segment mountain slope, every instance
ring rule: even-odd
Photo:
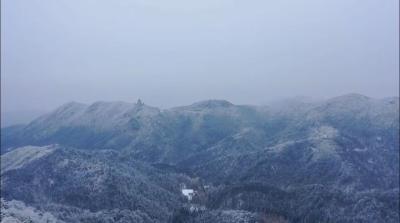
[[[67,222],[79,222],[81,217],[85,216],[84,212],[88,212],[89,217],[95,213],[101,217],[100,212],[122,211],[126,212],[124,216],[129,218],[139,213],[147,221],[166,222],[174,210],[180,207],[184,200],[179,189],[181,183],[187,183],[188,178],[183,175],[174,174],[162,171],[143,163],[127,159],[121,154],[111,151],[86,152],[58,146],[53,146],[50,152],[48,147],[35,147],[35,149],[47,154],[22,163],[16,168],[4,169],[1,178],[1,197],[7,200],[18,200],[37,208],[49,210],[58,218]],[[10,163],[26,150],[24,146],[2,156],[2,162]],[[73,212],[81,212],[82,216],[71,214]]]
[[[138,211],[127,215],[165,221],[162,215],[193,222],[210,217],[229,219],[238,216],[244,219],[260,219],[260,214],[291,222],[327,221],[348,222],[354,219],[364,222],[396,222],[400,218],[397,212],[399,183],[399,98],[375,99],[356,94],[350,94],[322,101],[288,101],[267,106],[251,106],[237,105],[221,100],[202,101],[191,105],[162,110],[139,103],[133,104],[121,102],[98,102],[91,105],[69,103],[25,126],[18,126],[2,129],[2,159],[12,160],[2,167],[2,173],[8,181],[1,182],[8,190],[1,195],[8,199],[20,200],[36,208],[46,203],[44,210],[50,210],[57,205],[65,205],[69,208],[77,208],[80,217],[84,215],[83,207],[89,207],[90,219],[116,215],[117,210]],[[179,187],[183,181],[190,185],[188,175],[195,179],[197,190],[203,191],[197,200],[209,208],[199,214],[179,211],[184,202],[180,201]],[[47,182],[47,176],[59,175],[67,185],[74,185],[75,180],[83,183],[76,186],[56,186],[60,191],[50,191],[47,183],[39,187],[30,180]],[[65,170],[60,167],[64,157],[77,161]],[[36,152],[33,146],[47,146],[49,152]],[[160,210],[160,215],[149,213],[148,208]],[[104,206],[99,205],[99,200],[110,202]],[[25,184],[20,179],[29,179],[31,184]],[[49,149],[54,144],[63,149]],[[95,182],[99,180],[102,187],[98,188]],[[231,208],[234,212],[220,212]],[[23,148],[29,151],[22,155]],[[27,195],[39,192],[38,196]],[[273,196],[275,192],[283,197]],[[161,198],[170,202],[160,202]],[[31,168],[38,172],[29,172]],[[69,194],[71,190],[78,194]],[[136,195],[140,190],[144,194]],[[144,201],[138,205],[135,201]]]

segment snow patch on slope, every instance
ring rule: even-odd
[[[56,148],[56,146],[52,145],[48,145],[50,146],[37,147],[39,146],[29,146],[21,147],[2,155],[1,158],[1,173],[7,172],[7,171],[20,168],[40,158],[48,155],[52,153]]]
[[[330,126],[324,125],[326,126],[320,126],[311,130],[310,138],[315,139],[331,139],[336,138],[339,134],[338,130]]]
[[[51,134],[64,127],[88,127],[97,130],[101,130],[122,129],[127,126],[132,118],[141,119],[149,118],[159,114],[160,110],[143,104],[120,102],[108,102],[100,101],[89,105],[77,103],[69,103],[60,107],[59,109],[31,123],[27,128],[35,132],[40,132],[45,135]]]
[[[1,223],[21,223],[25,222],[40,223],[60,223],[64,222],[58,219],[48,212],[43,212],[29,206],[26,206],[24,202],[14,200],[10,201],[6,201],[3,199],[1,199]]]

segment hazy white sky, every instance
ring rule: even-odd
[[[355,92],[374,97],[381,97],[399,95],[399,65],[398,0],[338,0],[332,1],[310,0],[281,0],[277,1],[259,0],[240,1],[236,0],[204,0],[200,1],[170,0],[2,0],[1,5],[1,87],[2,110],[48,110],[69,101],[76,101],[88,103],[99,100],[112,100],[135,101],[140,97],[147,104],[164,107],[187,104],[204,99],[225,99],[238,104],[261,104],[271,100],[294,96],[330,97],[351,92]]]

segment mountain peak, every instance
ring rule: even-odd
[[[197,102],[191,105],[191,107],[211,108],[224,107],[229,107],[234,105],[228,101],[224,100],[218,100],[212,99],[214,100],[208,100]]]
[[[370,98],[364,95],[356,93],[350,93],[348,94],[347,94],[340,96],[332,98],[331,100],[369,100]]]
[[[123,108],[128,109],[133,107],[134,105],[130,103],[119,101],[97,101],[90,105],[88,109],[91,110],[100,110],[118,108]]]
[[[57,110],[64,110],[68,109],[77,108],[85,107],[88,105],[74,101],[70,101],[70,102],[64,104],[57,108]]]
[[[85,104],[72,101],[62,105],[59,107],[53,112],[49,113],[49,115],[54,115],[61,116],[68,115],[66,116],[80,112],[84,110],[89,106]]]

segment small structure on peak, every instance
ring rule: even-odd
[[[140,106],[144,105],[144,103],[140,100],[142,99],[138,99],[136,103],[136,104]]]

